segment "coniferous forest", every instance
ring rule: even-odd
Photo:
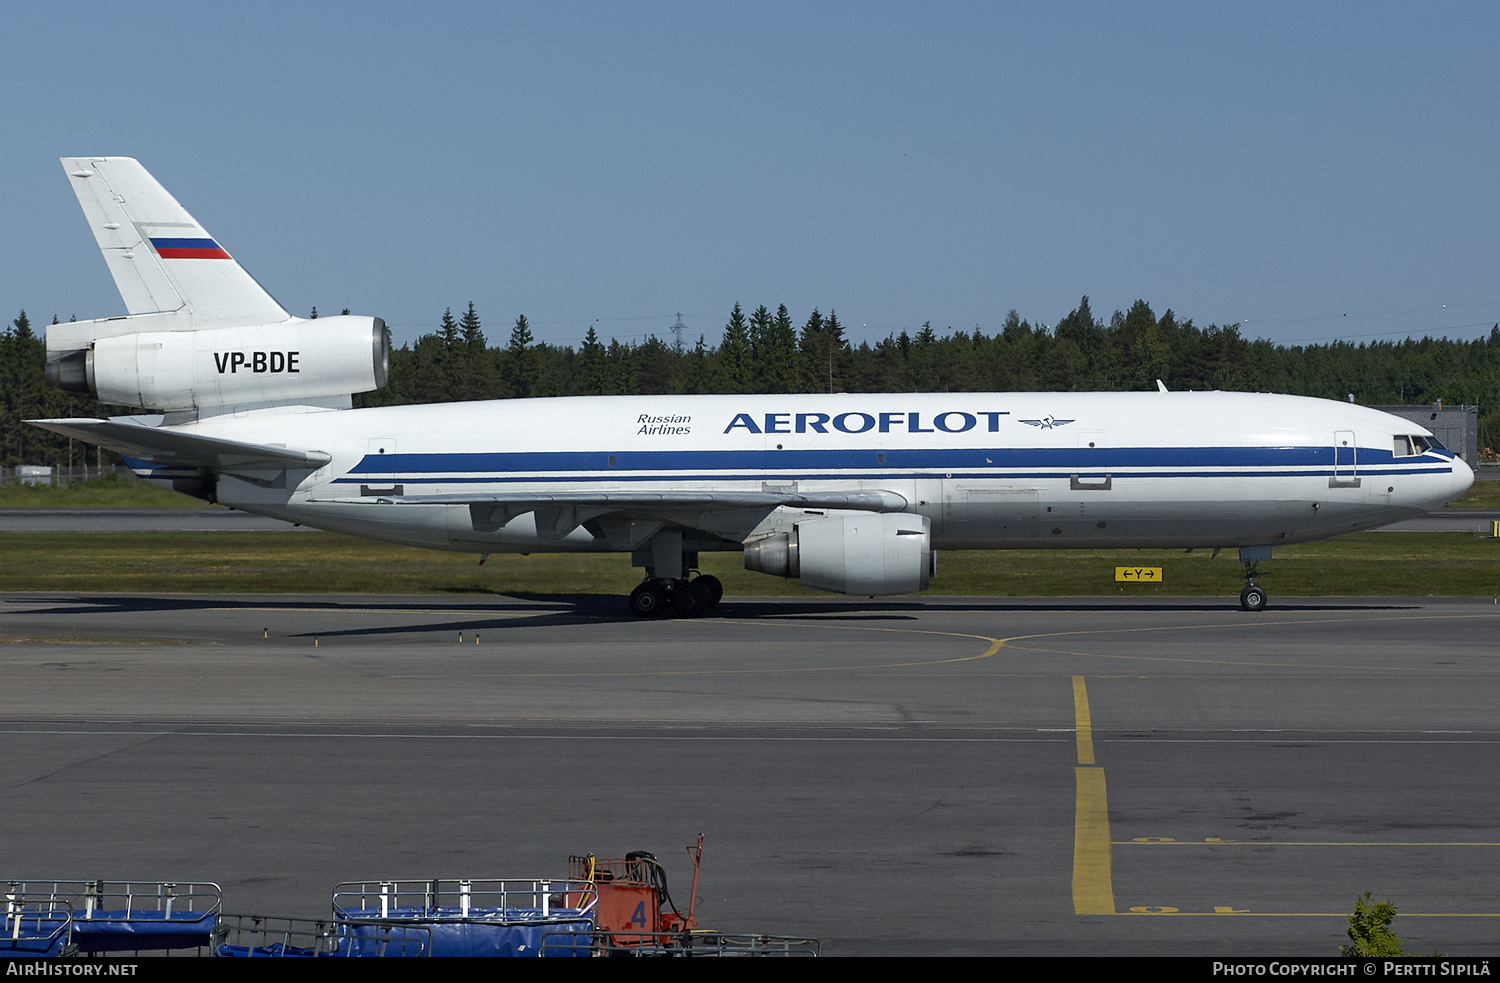
[[[735,303],[719,338],[672,344],[652,335],[641,341],[601,340],[592,326],[576,347],[535,341],[525,315],[516,318],[503,345],[491,345],[472,302],[458,319],[445,310],[434,332],[392,351],[390,383],[383,390],[354,397],[355,406],[527,397],[622,394],[820,392],[1144,390],[1161,380],[1172,390],[1238,390],[1300,394],[1372,404],[1478,404],[1480,448],[1500,444],[1500,324],[1478,341],[1431,339],[1293,346],[1243,338],[1236,325],[1199,327],[1168,309],[1158,315],[1144,300],[1100,320],[1086,298],[1051,329],[1010,312],[999,331],[935,329],[929,324],[872,342],[850,343],[835,311],[814,310],[798,323],[784,305],[747,312]],[[44,341],[23,310],[0,334],[0,465],[93,462],[96,452],[21,423],[28,418],[107,415],[126,411],[47,387],[43,379]]]

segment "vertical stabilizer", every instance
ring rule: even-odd
[[[61,161],[130,315],[178,311],[199,326],[241,326],[280,323],[290,316],[134,158],[121,157],[75,157]]]

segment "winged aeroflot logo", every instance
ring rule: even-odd
[[[1041,419],[1025,419],[1018,421],[1022,423],[1043,429],[1051,429],[1069,424],[1076,421],[1072,419],[1060,420],[1049,415]]]

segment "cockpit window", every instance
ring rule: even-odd
[[[1430,450],[1446,450],[1440,441],[1433,437],[1427,437],[1416,435],[1393,435],[1393,456],[1399,457],[1419,455]]]
[[[1445,450],[1442,444],[1434,437],[1427,437],[1416,435],[1393,435],[1393,456],[1399,457],[1419,455],[1429,450]]]

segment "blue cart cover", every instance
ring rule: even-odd
[[[86,917],[75,917],[73,924],[73,939],[82,952],[138,951],[190,948],[210,945],[217,915],[213,912],[193,911],[172,912],[132,910],[96,910]]]
[[[457,908],[416,908],[392,907],[382,916],[380,909],[345,909],[342,914],[350,922],[343,928],[349,937],[347,955],[353,957],[396,954],[381,949],[389,926],[396,923],[418,927],[430,932],[432,957],[535,957],[543,955],[543,940],[550,935],[565,933],[574,938],[591,936],[594,926],[590,917],[577,909],[552,909],[545,916],[540,909],[494,908],[470,907],[466,918]],[[552,956],[589,955],[586,944],[573,949],[552,949],[544,954]]]
[[[52,957],[61,956],[66,945],[68,934],[66,917],[60,920],[54,916],[38,916],[22,914],[18,934],[12,937],[16,929],[13,923],[0,939],[0,957]],[[12,914],[6,921],[18,916]]]

